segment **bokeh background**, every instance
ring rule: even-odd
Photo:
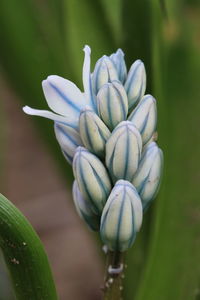
[[[73,81],[82,89],[81,75],[83,59],[83,48],[86,43],[92,47],[92,65],[103,54],[110,54],[120,47],[125,53],[125,57],[128,67],[135,60],[139,58],[144,61],[147,71],[147,92],[153,94],[158,102],[158,113],[159,145],[164,150],[165,166],[162,187],[158,197],[146,215],[142,230],[127,257],[128,266],[125,279],[124,300],[175,300],[200,299],[200,70],[200,2],[196,0],[164,1],[160,0],[82,0],[0,0],[0,131],[0,191],[12,201],[25,215],[30,221],[43,241],[50,260],[59,294],[59,299],[92,300],[100,299],[101,294],[99,290],[103,276],[103,256],[99,242],[94,234],[90,233],[76,215],[71,198],[72,171],[62,156],[54,136],[52,123],[47,120],[24,115],[21,108],[25,104],[37,108],[47,109],[40,82],[51,74],[57,74]],[[0,258],[0,300],[10,300],[14,298],[2,257]]]

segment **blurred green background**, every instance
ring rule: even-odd
[[[144,61],[147,71],[147,93],[152,93],[158,101],[159,146],[164,150],[165,161],[164,176],[159,197],[146,215],[142,230],[135,244],[128,254],[128,266],[125,279],[124,300],[175,300],[200,299],[200,141],[200,2],[196,0],[185,1],[142,0],[85,0],[81,1],[75,0],[0,0],[0,30],[1,44],[0,48],[1,92],[6,84],[16,97],[18,108],[25,104],[37,108],[47,109],[41,87],[41,81],[51,74],[57,74],[73,81],[82,88],[81,77],[83,58],[83,48],[86,43],[92,47],[92,65],[103,54],[110,54],[120,47],[125,53],[125,57],[128,67],[135,60],[139,58]],[[38,136],[46,143],[48,150],[69,190],[71,189],[72,175],[71,168],[65,163],[53,135],[53,130],[49,121],[38,118],[30,118],[36,127]],[[3,192],[6,185],[4,158],[8,150],[6,141],[8,122],[4,111],[6,102],[5,93],[1,93],[0,115],[1,163],[1,183]],[[84,296],[79,299],[98,299],[96,295]],[[14,299],[3,292],[0,299]],[[9,292],[1,279],[2,290]],[[14,184],[8,188],[19,191]],[[2,267],[0,277],[5,278]],[[21,143],[21,149],[26,146]]]

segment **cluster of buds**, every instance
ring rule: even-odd
[[[92,230],[99,231],[103,241],[110,251],[125,251],[132,245],[141,226],[144,212],[155,197],[158,190],[162,171],[163,159],[162,151],[158,147],[155,141],[157,117],[156,100],[150,95],[145,95],[146,85],[146,74],[144,64],[139,60],[134,61],[127,75],[127,70],[122,49],[109,56],[103,56],[97,61],[93,73],[90,72],[90,48],[86,45],[84,49],[85,55],[83,69],[83,79],[84,93],[72,82],[61,77],[53,75],[44,80],[42,84],[44,92],[48,105],[55,113],[48,111],[36,110],[26,106],[23,110],[28,114],[42,116],[53,120],[56,138],[67,161],[72,164],[75,180],[73,186],[73,198],[78,214]]]

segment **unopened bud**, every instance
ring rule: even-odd
[[[122,84],[118,81],[112,81],[112,83],[108,83],[102,86],[98,93],[97,98],[98,111],[101,118],[108,127],[112,130],[116,127],[119,123],[127,118],[128,110],[128,101],[126,93]]]
[[[82,142],[79,134],[76,129],[73,128],[65,124],[55,122],[54,125],[54,129],[56,137],[58,142],[67,161],[71,164],[77,147],[82,145]]]
[[[140,229],[142,222],[142,218],[143,214],[141,201],[136,189],[134,187],[130,182],[124,180],[120,180],[116,182],[107,201],[102,213],[100,231],[101,237],[103,241],[107,246],[109,250],[114,251],[120,251],[122,252],[130,248],[134,241],[137,233]]]
[[[91,209],[90,203],[84,199],[80,191],[77,183],[75,179],[72,190],[74,203],[78,214],[80,217],[80,218],[84,220],[91,230],[96,231],[100,230],[99,229],[100,223],[100,218],[96,214],[95,215]]]
[[[129,110],[130,112],[139,101],[143,96],[145,92],[146,88],[146,74],[144,65],[142,61],[140,60],[136,60],[132,65],[129,71],[126,82],[125,83],[125,89],[127,93],[128,97],[129,105]]]
[[[145,211],[148,207],[150,203],[155,197],[157,193],[159,186],[161,178],[162,171],[163,165],[163,155],[162,151],[157,145],[155,142],[151,142],[145,149],[142,154],[142,157],[137,171],[134,177],[132,182],[133,184],[136,188],[141,198],[143,206],[143,208]]]
[[[119,80],[123,83],[125,82],[127,75],[127,71],[126,64],[124,58],[124,54],[122,50],[120,49],[119,48],[116,52],[111,55],[110,54],[110,58],[113,62],[117,71]]]
[[[117,126],[111,135],[106,144],[106,165],[111,175],[114,182],[119,179],[123,179],[127,180],[132,181],[134,175],[137,170],[141,155],[142,145],[142,141],[141,136],[139,132],[135,126],[129,121],[123,121]]]
[[[73,161],[73,170],[75,178],[77,181],[80,190],[85,200],[91,202],[91,207],[94,212],[95,213],[100,215],[102,211],[111,189],[111,185],[109,177],[105,167],[101,161],[93,154],[83,147],[78,147],[75,154]]]
[[[151,138],[156,129],[157,120],[157,116],[156,101],[151,95],[147,95],[142,98],[142,99],[138,105],[129,117],[129,121],[133,122],[133,123],[138,129],[142,137],[143,144],[147,143]]]
[[[98,60],[95,66],[92,78],[94,91],[97,94],[100,88],[106,83],[110,82],[114,80],[118,80],[118,76],[117,71],[113,62],[110,58],[104,55],[103,57]]]
[[[94,153],[99,157],[103,157],[105,153],[105,145],[107,141],[111,134],[109,130],[100,118],[90,109],[86,109],[81,112],[79,120],[79,127],[80,135],[85,147],[89,150]]]

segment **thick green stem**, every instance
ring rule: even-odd
[[[107,258],[105,274],[104,285],[104,295],[103,299],[106,300],[122,300],[122,295],[123,285],[122,283],[124,275],[123,273],[124,269],[124,256],[121,252],[117,252],[109,251],[107,254]]]
[[[55,287],[47,256],[40,240],[36,233],[30,224],[21,213],[13,204],[0,194],[0,245],[8,268],[10,273],[14,289],[15,289],[16,298],[20,300],[56,300],[57,298]]]

